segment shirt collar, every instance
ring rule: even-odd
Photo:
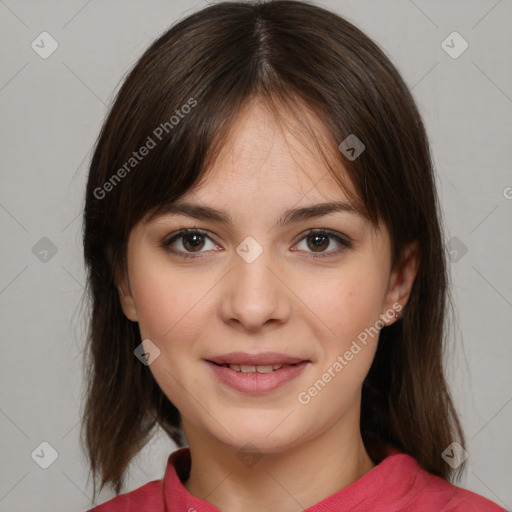
[[[374,499],[382,499],[382,493],[391,486],[396,497],[406,494],[411,487],[415,485],[421,471],[416,461],[411,457],[394,448],[390,448],[387,457],[369,472],[355,482],[321,501],[304,511],[309,512],[344,509],[349,510],[364,503],[362,510],[371,510],[376,503]],[[184,485],[189,476],[191,464],[189,447],[182,447],[169,455],[164,481],[164,498],[167,512],[221,512],[216,507],[204,500],[191,495]]]

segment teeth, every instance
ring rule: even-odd
[[[279,364],[271,365],[248,365],[228,364],[230,369],[238,372],[249,373],[253,373],[255,372],[263,374],[265,373],[269,373],[273,371],[290,365],[283,365]]]
[[[259,365],[261,366],[256,366],[256,371],[261,374],[262,373],[269,373],[273,371],[273,366],[271,365]]]

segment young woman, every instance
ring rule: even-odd
[[[84,218],[84,243],[92,305],[87,399],[84,413],[83,436],[95,481],[121,491],[124,474],[131,460],[160,426],[179,447],[169,457],[164,477],[93,508],[96,512],[133,511],[381,511],[499,511],[501,507],[452,483],[465,464],[464,439],[444,376],[442,359],[448,292],[445,256],[436,189],[425,130],[413,100],[400,75],[380,49],[356,27],[331,12],[305,2],[279,0],[262,3],[228,2],[211,5],[179,22],[149,47],[126,79],[101,131],[90,168]]]

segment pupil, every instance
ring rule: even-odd
[[[325,248],[327,237],[324,235],[314,234],[316,235],[312,235],[313,245],[314,246],[309,248]],[[328,246],[328,242],[327,240],[327,244]]]
[[[202,241],[202,239],[201,241],[202,235],[196,234],[190,234],[192,235],[187,235],[185,238],[186,244],[184,245],[188,245],[192,247],[192,248],[196,248],[201,245]],[[190,240],[195,240],[193,241]]]

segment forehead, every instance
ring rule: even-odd
[[[298,202],[304,198],[327,201],[346,200],[346,195],[332,175],[322,155],[329,155],[333,145],[325,126],[314,116],[309,115],[301,121],[285,111],[279,113],[278,118],[263,105],[256,100],[245,106],[231,126],[216,158],[199,184],[182,198],[194,197],[207,202],[218,202],[219,198],[226,201],[231,199],[252,197],[271,196],[280,203]],[[338,162],[336,166],[346,187],[354,194],[354,189],[342,164]],[[321,152],[315,142],[320,143]]]

